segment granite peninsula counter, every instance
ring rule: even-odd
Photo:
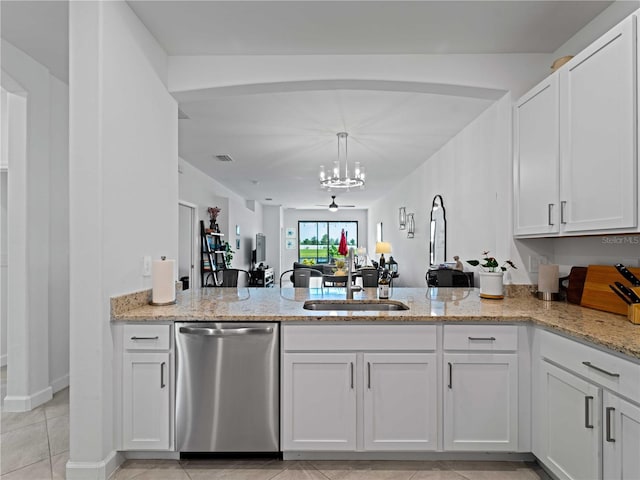
[[[625,317],[561,302],[543,302],[531,296],[508,297],[503,300],[480,299],[478,289],[442,288],[438,289],[418,288],[395,288],[390,298],[407,304],[410,308],[404,311],[313,311],[303,309],[304,301],[311,299],[346,301],[342,290],[332,293],[318,289],[241,288],[237,289],[210,288],[205,289],[191,289],[177,294],[177,304],[162,307],[148,305],[150,293],[146,291],[112,298],[112,321],[119,322],[215,321],[341,322],[458,322],[513,323],[528,322],[571,337],[584,340],[640,360],[640,325],[631,324]],[[376,288],[355,293],[355,301],[376,298]]]

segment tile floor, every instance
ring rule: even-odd
[[[14,480],[23,479],[36,480],[65,479],[65,466],[68,459],[69,449],[69,390],[65,389],[55,394],[51,401],[29,412],[13,413],[2,412],[0,428],[0,479],[5,480]]]
[[[385,461],[284,461],[265,459],[198,460],[127,460],[113,476],[115,480],[346,480],[549,480],[548,476],[535,464],[515,462]],[[49,480],[65,478],[65,467],[69,453],[69,391],[67,389],[55,394],[50,402],[29,412],[19,413],[2,413],[0,443],[0,479],[5,480]]]

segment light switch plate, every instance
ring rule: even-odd
[[[151,274],[151,270],[152,266],[151,256],[144,256],[143,259],[143,276],[147,277],[152,275]]]

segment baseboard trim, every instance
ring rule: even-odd
[[[116,471],[120,465],[124,461],[124,457],[119,452],[113,451],[103,460],[98,462],[76,462],[69,460],[66,465],[66,480],[108,480]]]
[[[56,393],[68,387],[69,387],[69,374],[67,374],[52,381],[51,384],[53,391],[53,393]]]
[[[120,453],[127,459],[148,459],[171,460],[180,460],[180,452],[154,451],[124,451]]]
[[[533,454],[529,453],[509,452],[332,452],[295,451],[291,452],[283,452],[283,460],[393,460],[402,461],[423,460],[474,461],[514,461],[531,462],[536,460]]]
[[[9,395],[4,398],[3,406],[3,410],[7,412],[24,412],[29,411],[49,401],[53,396],[52,387],[50,386],[29,396],[11,396]]]

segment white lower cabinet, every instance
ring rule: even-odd
[[[365,353],[363,358],[365,379],[363,387],[364,391],[364,449],[369,450],[435,450],[437,446],[437,371],[435,354],[413,353]]]
[[[443,358],[444,374],[444,449],[463,451],[517,451],[518,427],[518,361],[517,354],[465,354],[445,354]]]
[[[539,331],[536,338],[541,353],[535,360],[539,372],[534,377],[534,409],[533,422],[535,430],[534,453],[543,464],[560,480],[640,480],[640,382],[640,365],[636,363],[593,347],[544,331]]]
[[[385,451],[435,450],[437,446],[437,374],[435,354],[408,353],[371,353],[359,354],[354,353],[288,353],[284,355],[283,392],[283,449],[300,451],[309,450],[340,451],[372,450]],[[364,443],[361,449],[357,446],[358,423],[358,395],[363,398],[361,413]]]
[[[633,404],[609,392],[604,392],[603,401],[604,432],[603,437],[603,463],[605,480],[640,480],[640,407]]]
[[[356,449],[356,390],[355,379],[356,353],[292,353],[284,355],[283,374],[283,434],[282,441],[284,450],[306,450],[351,451]]]
[[[542,461],[559,479],[574,480],[595,480],[600,478],[600,443],[601,419],[600,415],[601,391],[598,387],[574,375],[542,360],[540,371],[541,378],[539,385],[538,399],[542,402],[540,423],[542,445],[539,453]]]
[[[123,372],[123,403],[122,407],[123,419],[123,446],[125,450],[166,450],[170,448],[170,399],[169,374],[171,354],[167,352],[162,353],[140,352],[124,353]]]
[[[284,325],[283,330],[283,347],[282,446],[284,451],[358,451],[425,451],[438,449],[438,382],[436,325]]]

